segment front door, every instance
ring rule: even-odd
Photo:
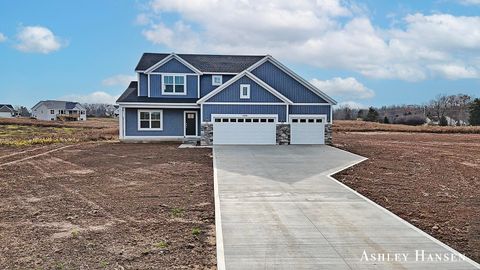
[[[196,113],[194,112],[186,112],[185,115],[185,136],[196,136],[196,130],[197,126]]]

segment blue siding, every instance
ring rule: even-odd
[[[326,114],[327,116],[327,121],[330,121],[330,105],[303,105],[290,105],[289,110],[289,114]]]
[[[139,84],[140,90],[139,96],[147,96],[148,94],[148,78],[146,74],[142,73],[140,73],[140,80]]]
[[[317,95],[290,76],[274,65],[268,61],[256,68],[252,73],[266,83],[295,103],[325,103],[327,102]]]
[[[259,85],[251,79],[246,76],[243,76],[232,84],[209,99],[205,102],[278,102],[282,103],[284,102]],[[240,99],[240,84],[250,84],[250,99]]]
[[[212,83],[212,75],[202,75],[200,78],[201,98],[215,89],[219,86],[213,86]],[[222,82],[225,83],[229,80],[235,76],[233,75],[222,75]]]
[[[199,110],[191,109],[186,110],[182,109],[163,109],[163,131],[138,131],[138,116],[137,109],[126,108],[126,126],[125,128],[126,136],[184,136],[184,111],[197,111],[197,134],[200,134],[200,114]],[[154,109],[162,109],[160,108],[151,108]]]
[[[203,104],[203,122],[211,122],[211,115],[214,114],[277,114],[279,122],[286,122],[286,105],[213,105]]]
[[[167,62],[155,70],[153,71],[155,72],[174,73],[196,73],[176,59],[172,59]]]
[[[160,97],[161,95],[161,75],[159,74],[151,74],[150,77],[150,96],[153,97]]]
[[[187,95],[185,96],[177,96],[179,97],[194,98],[198,97],[198,76],[196,75],[187,75]]]

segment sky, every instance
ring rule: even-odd
[[[4,103],[31,107],[40,100],[58,99],[94,103],[113,103],[135,77],[134,69],[143,52],[162,52],[224,54],[270,54],[334,98],[342,105],[361,107],[401,104],[422,104],[441,94],[468,94],[480,98],[480,0],[413,0],[409,1],[349,0],[280,0],[276,1],[258,0],[160,0],[142,1],[94,0],[74,1],[52,0],[0,1],[0,104]]]

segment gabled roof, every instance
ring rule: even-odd
[[[11,113],[15,112],[15,110],[12,105],[8,104],[0,104],[0,112],[11,112]]]
[[[190,103],[195,104],[198,98],[161,98],[142,96],[137,96],[137,91],[138,83],[135,81],[131,81],[128,87],[121,96],[117,99],[116,103],[128,102],[129,103]]]
[[[265,89],[284,102],[288,104],[292,104],[293,102],[273,88],[257,77],[253,74],[246,70],[245,70],[234,77],[227,82],[223,84],[197,101],[198,105],[205,102],[209,99],[225,89],[236,81],[245,76],[251,79]]]
[[[134,71],[146,71],[155,65],[168,57],[175,55],[187,62],[197,70],[203,73],[239,73],[246,69],[266,56],[267,55],[222,55],[200,54],[177,54],[155,53],[144,53],[141,58]]]
[[[63,109],[70,110],[75,108],[84,109],[85,109],[80,103],[76,102],[65,101],[49,100],[45,100],[47,101],[42,101],[38,102],[34,107],[33,105],[32,110],[41,105],[43,105],[47,107],[47,109]]]
[[[255,63],[251,66],[247,68],[248,71],[252,71],[267,61],[268,61],[286,73],[294,79],[313,92],[324,99],[329,103],[332,105],[336,105],[337,103],[334,99],[329,96],[313,85],[302,77],[297,74],[290,69],[274,58],[269,55],[265,57],[262,60]]]

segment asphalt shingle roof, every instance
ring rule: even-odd
[[[202,72],[214,72],[239,73],[260,60],[267,55],[219,55],[197,54],[176,54],[180,57]],[[163,53],[144,53],[135,69],[137,71],[144,71],[171,54]]]
[[[141,96],[137,96],[137,91],[138,84],[136,81],[132,81],[128,87],[124,92],[117,100],[116,102],[127,102],[150,103],[195,103],[199,99],[195,98],[161,98]]]
[[[50,109],[50,108],[54,109],[60,108],[64,108],[68,110],[73,109],[78,105],[79,107],[83,109],[83,107],[80,103],[76,102],[64,101],[51,100],[47,100],[45,101],[41,101],[34,106],[35,107],[38,105],[42,104],[46,106],[46,107]]]

